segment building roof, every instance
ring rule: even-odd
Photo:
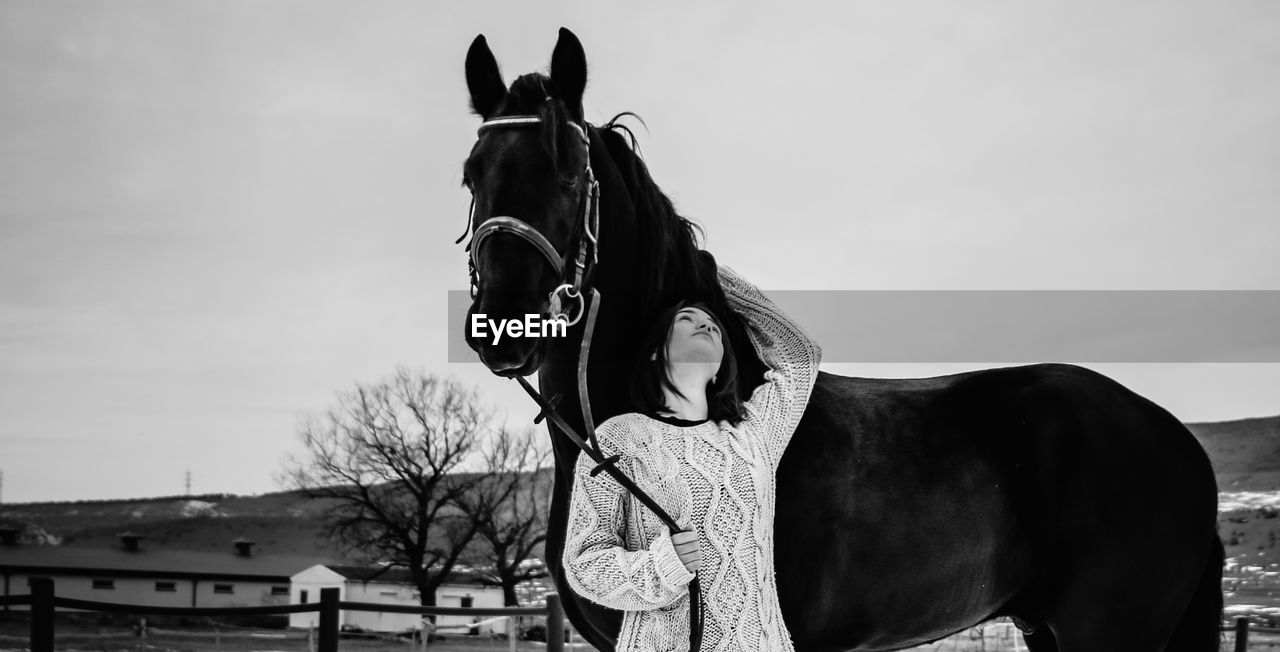
[[[288,583],[291,576],[304,569],[326,561],[315,558],[264,555],[242,556],[229,551],[225,553],[147,549],[132,551],[116,548],[90,548],[63,546],[19,545],[15,546],[0,546],[0,572],[60,575],[104,575],[118,577],[156,577],[209,579],[218,578]]]
[[[409,571],[403,568],[372,567],[323,564],[323,566],[349,580],[367,583],[413,584]],[[454,570],[445,584],[489,584],[481,574],[469,569]]]

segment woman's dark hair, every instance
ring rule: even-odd
[[[719,327],[723,352],[720,368],[707,388],[708,418],[713,421],[726,421],[735,426],[743,419],[743,407],[738,391],[737,365],[728,331],[723,322],[705,303],[698,301],[682,301],[667,309],[654,322],[647,333],[630,382],[630,398],[635,410],[651,414],[670,410],[663,391],[664,387],[680,395],[668,374],[667,344],[677,313],[686,308],[696,308],[708,314]]]

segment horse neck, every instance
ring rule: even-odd
[[[592,135],[591,161],[601,188],[599,250],[592,286],[597,291],[600,303],[593,330],[590,350],[591,370],[588,389],[594,420],[597,424],[625,410],[626,379],[630,371],[630,361],[643,333],[642,304],[637,300],[644,288],[636,271],[641,253],[637,248],[636,208],[631,195],[604,145]],[[560,412],[574,428],[583,427],[578,390],[578,362],[584,330],[571,330],[572,337],[552,342],[539,372],[540,387],[548,397],[558,394],[562,397]],[[579,450],[565,437],[554,437],[555,457],[561,472],[571,472]]]
[[[589,394],[594,420],[598,423],[627,410],[628,381],[646,331],[654,318],[655,298],[674,296],[685,287],[651,288],[639,272],[641,265],[664,265],[661,242],[642,242],[638,219],[669,219],[675,216],[647,216],[637,203],[639,190],[629,187],[622,173],[598,134],[592,133],[591,163],[600,184],[600,252],[592,286],[599,292],[600,304],[590,348]],[[549,396],[558,392],[563,398],[561,413],[577,428],[581,424],[578,391],[578,362],[581,337],[572,337],[553,343],[539,373],[540,383]],[[578,451],[564,437],[557,437],[557,462],[575,459]],[[686,279],[667,279],[667,285],[678,285]]]

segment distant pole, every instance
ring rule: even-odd
[[[187,468],[185,475],[185,495],[189,497],[191,494],[192,474],[190,468]]]

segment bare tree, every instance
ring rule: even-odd
[[[480,575],[503,588],[505,606],[518,606],[516,588],[520,583],[547,576],[546,568],[534,555],[547,538],[547,515],[553,478],[549,465],[550,451],[532,429],[517,433],[503,428],[484,450],[486,477],[460,494],[457,503],[462,510],[470,515],[477,529],[477,540],[468,558]]]
[[[313,497],[328,499],[332,504],[326,515],[326,528],[346,550],[364,559],[407,569],[424,605],[434,606],[437,588],[449,577],[480,525],[457,508],[458,500],[483,479],[482,475],[462,473],[466,462],[493,433],[491,412],[483,407],[475,391],[468,391],[456,382],[400,368],[392,378],[340,395],[336,406],[320,416],[310,416],[299,430],[305,451],[286,462],[285,482]]]

